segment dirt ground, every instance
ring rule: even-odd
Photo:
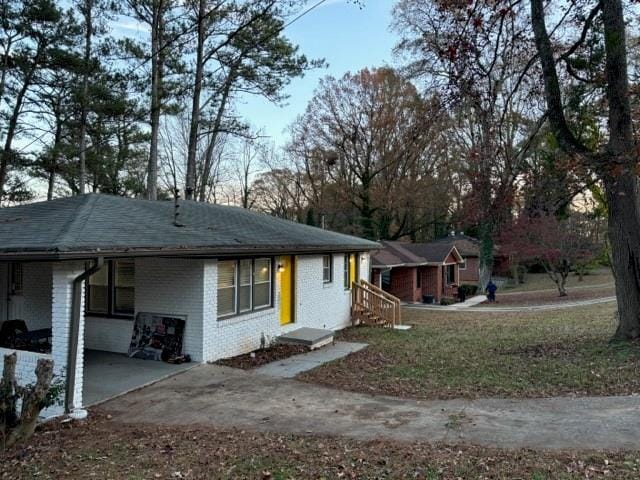
[[[434,445],[381,440],[363,441],[328,436],[264,433],[247,430],[192,427],[159,427],[147,425],[124,425],[94,414],[89,421],[81,424],[49,424],[37,433],[30,445],[0,454],[0,479],[223,479],[390,479],[402,478],[413,479],[590,479],[601,478],[634,479],[640,475],[640,452],[538,452],[530,450],[513,450],[507,451],[459,445]]]
[[[278,344],[266,348],[249,353],[217,361],[215,364],[247,370],[266,365],[272,362],[285,359],[298,354],[309,352],[309,348],[301,345]]]

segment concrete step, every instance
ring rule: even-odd
[[[319,329],[304,327],[289,332],[276,338],[277,343],[303,345],[308,347],[313,350],[333,342],[334,336],[334,332],[331,330]]]

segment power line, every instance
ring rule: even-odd
[[[326,3],[327,0],[320,0],[317,2],[308,9],[300,14],[296,17],[286,24],[284,26],[282,29],[283,30],[287,28],[294,23],[302,18],[306,15],[320,6],[325,3]]]
[[[252,48],[258,46],[261,42],[267,41],[279,34],[287,28],[326,2],[328,0],[320,0],[295,17],[271,34],[258,39],[256,43],[252,44]],[[140,62],[140,64],[134,67],[133,72],[144,66],[156,55],[158,55],[165,50],[171,47],[179,38],[192,32],[197,25],[195,22],[192,26],[180,32],[169,42],[164,45],[149,57]],[[213,14],[215,10],[210,10],[205,17],[206,18]],[[254,19],[251,19],[245,27],[251,24]],[[233,33],[237,34],[242,28]]]

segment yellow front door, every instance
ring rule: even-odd
[[[357,259],[358,255],[356,254],[351,254],[349,258],[349,277],[350,289],[355,281],[356,283],[358,274],[357,269],[358,268]]]
[[[295,293],[294,289],[295,263],[294,257],[290,256],[282,256],[280,260],[278,271],[279,278],[280,298],[280,325],[286,325],[294,322],[294,305]]]

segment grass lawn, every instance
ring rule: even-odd
[[[560,297],[557,290],[529,291],[512,292],[504,291],[498,291],[495,304],[486,302],[477,305],[486,307],[543,305],[574,302],[615,296],[615,289],[613,286],[605,287],[592,286],[592,287],[570,289],[567,296]]]
[[[404,332],[378,328],[357,327],[345,330],[340,335],[340,339],[367,342],[369,347],[352,355],[300,375],[299,379],[356,391],[420,398],[532,397],[563,395],[611,395],[640,393],[640,343],[609,343],[615,328],[613,303],[572,309],[526,313],[482,313],[405,309],[403,313],[405,321],[414,325],[413,329]]]
[[[81,424],[49,424],[32,438],[31,445],[0,454],[0,478],[15,479],[254,479],[332,479],[336,478],[379,479],[528,479],[532,480],[601,478],[636,479],[640,473],[640,452],[537,452],[529,450],[498,450],[478,447],[433,445],[382,441],[361,442],[340,438],[259,433],[245,431],[196,428],[156,427],[117,424],[103,417],[93,415],[89,421]]]
[[[580,282],[578,276],[572,272],[567,279],[567,287],[569,291],[577,287],[580,289],[607,284],[613,285],[613,276],[610,269],[606,268],[602,268],[591,271],[583,277],[583,281]],[[538,273],[536,274],[526,274],[524,284],[508,285],[499,291],[504,293],[513,292],[522,292],[552,289],[556,289],[555,283],[550,279],[546,273]]]

